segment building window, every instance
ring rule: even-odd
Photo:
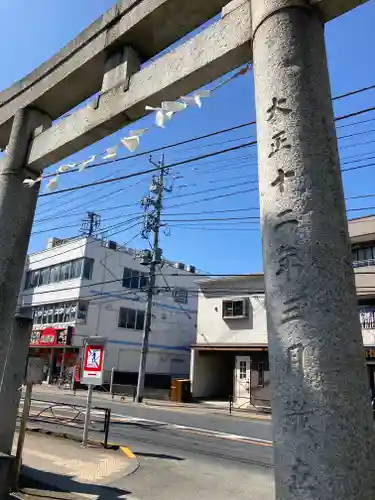
[[[50,275],[50,268],[43,268],[45,269],[41,269],[39,276],[39,281],[38,286],[42,286],[47,284],[49,283]]]
[[[264,362],[259,362],[258,365],[258,387],[264,387]]]
[[[246,317],[246,313],[245,302],[244,298],[239,300],[223,301],[223,305],[222,314],[223,318],[242,318]]]
[[[368,246],[370,247],[365,247],[354,249],[352,249],[352,258],[354,267],[362,267],[371,266],[375,265],[375,246]]]
[[[131,289],[139,289],[137,290],[143,289],[147,286],[148,278],[148,274],[135,270],[128,268],[124,268],[123,277],[123,287]]]
[[[144,311],[132,309],[128,308],[120,307],[119,314],[118,327],[139,330],[143,330],[144,326],[145,313]]]
[[[54,308],[54,323],[59,323],[63,322],[64,312],[64,304],[56,304]]]
[[[359,313],[360,315],[360,319],[361,327],[364,329],[375,329],[375,307],[373,306],[367,306],[363,307],[360,307]]]
[[[51,283],[55,283],[60,281],[60,265],[50,266],[50,273],[49,282]]]
[[[143,311],[138,310],[137,316],[136,319],[136,325],[135,329],[143,331],[144,327],[145,316],[145,312]]]
[[[61,264],[60,279],[62,281],[66,280],[70,280],[71,276],[71,262],[68,262]]]
[[[74,261],[72,261],[71,266],[71,279],[77,278],[81,277],[82,273],[83,261],[82,259],[78,259]],[[89,262],[88,258],[87,260],[86,258],[86,262]]]
[[[81,324],[86,321],[88,306],[88,302],[78,302],[71,302],[67,303],[63,303],[49,304],[33,307],[33,324],[42,324],[65,323],[72,322],[79,318]],[[81,311],[85,310],[85,314]]]
[[[30,288],[33,288],[39,286],[40,271],[38,270],[34,270],[36,271],[32,271],[31,276],[29,282],[30,284]]]
[[[173,293],[172,295],[174,299],[175,302],[185,304],[188,302],[188,290],[185,288],[176,287],[173,289]]]
[[[132,275],[130,283],[130,288],[133,289],[139,289],[140,287],[140,275],[139,271],[135,270],[133,270],[132,273]]]
[[[239,366],[239,378],[242,379],[246,379],[246,368],[247,362],[245,361],[240,361]]]
[[[29,289],[45,285],[78,278],[91,279],[93,270],[93,259],[81,258],[39,269],[26,272],[25,289]]]
[[[79,302],[78,304],[77,319],[77,323],[82,324],[86,324],[88,311],[88,302]]]
[[[84,279],[91,280],[92,277],[94,260],[93,259],[85,258],[83,260],[83,269],[82,276]],[[81,277],[81,272],[80,275]]]

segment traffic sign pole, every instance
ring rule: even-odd
[[[107,341],[106,337],[100,337],[96,336],[94,337],[89,337],[85,340],[83,356],[82,370],[81,383],[88,385],[88,390],[83,435],[82,442],[82,446],[86,448],[88,441],[88,436],[90,421],[91,408],[92,404],[93,388],[96,385],[102,385],[103,381],[104,354]]]
[[[90,418],[92,402],[93,386],[91,383],[88,387],[87,401],[86,405],[86,409],[84,427],[83,433],[82,446],[85,447],[87,446],[88,438],[88,434],[90,422]]]

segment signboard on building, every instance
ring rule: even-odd
[[[91,385],[101,385],[103,382],[103,371],[105,347],[107,339],[103,337],[90,337],[85,340],[84,346],[83,361],[81,381],[82,384]]]
[[[73,327],[70,326],[65,328],[59,328],[47,327],[43,329],[33,330],[31,335],[30,342],[30,346],[35,347],[45,347],[62,346],[70,345],[72,337],[73,331]]]
[[[375,329],[375,307],[367,306],[365,306],[360,308],[360,317],[361,327],[365,329]]]
[[[369,348],[371,349],[366,349],[365,354],[366,360],[370,360],[375,361],[375,349],[373,348]]]

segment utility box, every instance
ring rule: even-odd
[[[191,398],[190,381],[189,379],[173,379],[171,386],[171,401],[178,402],[189,402]]]

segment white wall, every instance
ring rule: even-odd
[[[198,316],[196,344],[226,344],[230,345],[237,344],[268,344],[266,313],[264,294],[259,293],[263,285],[263,279],[255,275],[247,278],[234,278],[218,280],[214,280],[209,284],[201,284],[201,290],[198,301]],[[245,297],[249,299],[249,317],[245,319],[222,319],[222,301],[227,300],[240,299]],[[367,329],[362,329],[362,334],[364,346],[375,347],[375,330]],[[371,278],[370,272],[367,276],[373,286],[375,281],[374,274]],[[239,293],[240,289],[248,289],[252,293]],[[230,289],[231,293],[219,293]]]
[[[26,271],[24,273],[21,290],[21,301],[24,306],[48,303],[55,303],[65,301],[75,300],[79,298],[81,285],[88,284],[88,280],[76,279],[63,281],[59,283],[49,284],[32,289],[24,290]],[[29,255],[27,261],[27,270],[39,269],[60,263],[84,257],[86,248],[87,240],[85,237],[59,246]]]
[[[98,335],[108,337],[108,345],[105,361],[105,370],[110,371],[112,367],[122,370],[133,372],[138,371],[142,335],[142,331],[118,327],[118,322],[120,307],[145,310],[146,294],[137,290],[130,290],[122,286],[123,269],[126,267],[147,273],[149,268],[140,265],[140,258],[134,258],[133,253],[120,249],[115,251],[102,246],[99,241],[85,238],[29,256],[29,269],[35,269],[82,257],[94,258],[94,266],[91,280],[77,279],[39,287],[32,290],[21,290],[21,302],[32,305],[61,302],[77,299],[89,301],[89,305],[86,324],[75,324],[74,345],[82,345],[84,337]],[[155,296],[150,341],[150,347],[147,362],[147,371],[157,373],[171,373],[177,375],[185,375],[189,373],[190,355],[190,346],[195,342],[196,328],[197,295],[193,294],[188,297],[188,303],[180,305],[173,300],[172,292],[163,292]],[[198,288],[195,284],[197,276],[164,264],[163,272],[170,287]],[[167,286],[162,276],[157,276],[156,285],[162,287]]]
[[[148,272],[148,268],[139,264],[139,258],[134,259],[132,255],[123,251],[114,251],[101,247],[94,250],[93,246],[88,246],[86,255],[95,259],[93,278],[93,282],[114,281],[102,285],[94,286],[82,291],[82,296],[89,298],[94,296],[90,303],[87,324],[76,329],[78,335],[101,335],[109,338],[108,349],[105,365],[105,370],[110,370],[114,365],[117,369],[134,372],[138,370],[141,343],[143,331],[118,328],[118,322],[120,307],[145,310],[146,304],[146,296],[144,292],[130,290],[122,287],[122,278],[124,266],[143,272]],[[197,301],[196,294],[189,296],[187,304],[179,305],[173,300],[171,292],[163,292],[155,296],[147,362],[147,371],[157,373],[169,373],[178,366],[180,374],[189,374],[190,346],[195,342]],[[172,287],[177,286],[188,288],[194,287],[195,275],[185,272],[178,271],[169,265],[164,265],[163,269],[168,285]],[[162,276],[157,276],[156,286],[165,287],[165,282]],[[173,273],[179,276],[168,276]],[[100,300],[97,294],[102,294]]]
[[[198,303],[198,315],[197,344],[246,344],[248,345],[259,344],[267,345],[267,332],[266,313],[264,299],[264,295],[261,291],[263,287],[263,279],[257,276],[254,278],[250,277],[246,279],[214,280],[210,285],[202,285]],[[226,300],[241,299],[246,297],[249,302],[249,314],[248,318],[242,319],[223,319],[222,314],[222,303]],[[246,289],[246,293],[242,292],[241,289]],[[253,290],[255,292],[247,292]]]
[[[371,329],[362,329],[362,333],[364,346],[373,347],[375,346],[375,330]]]

